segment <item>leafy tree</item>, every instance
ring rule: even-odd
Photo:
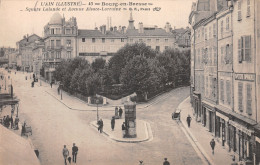
[[[106,62],[105,60],[101,58],[97,58],[97,60],[96,58],[94,62],[92,62],[91,67],[92,65],[92,70],[93,68],[95,72],[96,72],[105,68]]]

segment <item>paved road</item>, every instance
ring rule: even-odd
[[[128,165],[138,164],[139,160],[143,160],[146,165],[154,165],[162,164],[164,157],[167,157],[171,163],[180,165],[185,164],[202,164],[202,162],[181,130],[175,122],[171,118],[171,113],[177,105],[189,95],[189,88],[183,88],[172,91],[172,95],[168,98],[143,110],[137,110],[137,118],[150,122],[153,133],[153,140],[148,142],[131,144],[127,143],[119,143],[111,140],[99,133],[88,124],[96,118],[96,113],[89,111],[85,112],[79,111],[72,111],[46,93],[45,90],[48,90],[49,86],[45,86],[30,88],[31,80],[25,80],[25,74],[22,73],[12,74],[15,94],[21,99],[19,108],[21,121],[26,120],[28,124],[32,126],[33,130],[33,135],[31,138],[35,146],[40,152],[40,160],[43,165],[63,164],[62,149],[64,144],[67,144],[71,152],[72,143],[74,142],[79,146],[78,164],[91,164],[100,165],[104,164],[121,165],[121,164]],[[114,112],[103,112],[99,113],[102,118],[111,118]]]

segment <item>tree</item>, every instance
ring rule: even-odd
[[[105,60],[101,58],[97,58],[97,60],[96,58],[94,62],[92,62],[91,67],[92,65],[92,70],[93,68],[95,72],[96,72],[105,68],[106,62]]]

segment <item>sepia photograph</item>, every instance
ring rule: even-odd
[[[260,165],[260,54],[260,0],[68,0],[0,0],[0,165],[7,165]]]

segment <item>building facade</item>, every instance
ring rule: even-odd
[[[55,71],[55,67],[62,61],[60,60],[65,60],[75,58],[77,55],[77,39],[78,29],[77,22],[75,17],[71,17],[67,22],[64,17],[65,16],[62,17],[59,13],[55,13],[51,18],[47,25],[44,28],[44,40],[45,46],[43,54],[43,61],[44,75],[43,75],[46,80],[50,82],[53,81],[53,72]]]
[[[191,13],[188,21],[192,25],[191,36],[191,101],[196,119],[212,133],[224,147],[228,150],[237,154],[240,160],[256,165],[260,163],[260,142],[259,137],[260,133],[259,114],[259,109],[260,105],[258,100],[260,96],[260,77],[259,73],[260,67],[259,49],[260,27],[260,2],[256,0],[231,0],[227,1],[203,0],[198,0],[193,4]]]

